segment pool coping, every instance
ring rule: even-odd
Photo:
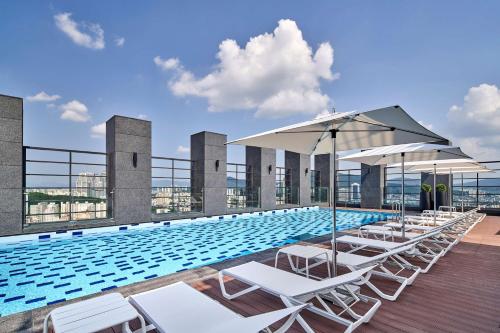
[[[26,242],[39,241],[50,239],[59,239],[94,234],[122,231],[148,228],[161,227],[167,225],[174,225],[187,224],[197,222],[207,222],[223,220],[241,217],[276,215],[284,214],[290,212],[296,212],[320,209],[321,207],[317,206],[297,207],[262,211],[235,213],[211,216],[205,216],[177,219],[127,224],[121,225],[101,226],[97,226],[93,228],[80,228],[68,230],[64,229],[48,232],[42,232],[26,234],[0,236],[0,246]]]

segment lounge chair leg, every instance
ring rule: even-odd
[[[219,282],[221,290],[222,293],[225,298],[231,300],[258,289],[260,288],[257,286],[252,286],[248,288],[242,290],[236,293],[232,294],[230,294],[226,291],[224,281],[224,276],[221,270],[219,273]]]
[[[297,319],[297,322],[299,317],[300,317],[299,312],[303,309],[301,309],[291,314],[284,324],[274,332],[275,333],[285,333]],[[268,333],[272,333],[270,329],[266,329],[270,332]],[[281,297],[280,297],[280,298],[284,299]]]
[[[43,327],[43,333],[48,333],[49,324],[50,314],[51,316],[50,312],[45,318],[44,320]]]
[[[297,314],[296,317],[297,322],[300,324],[305,331],[307,333],[314,333],[314,331],[305,320],[304,320],[300,314]],[[280,298],[285,305],[285,306],[290,307],[294,306],[291,301],[281,295]]]

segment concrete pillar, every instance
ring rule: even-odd
[[[310,155],[295,153],[296,152],[285,151],[285,169],[290,170],[290,184],[292,188],[292,203],[297,203],[303,206],[307,206],[311,205],[311,188],[310,159]]]
[[[330,201],[329,200],[329,195],[331,188],[330,180],[333,173],[333,154],[319,154],[314,156],[314,169],[320,173],[319,186],[326,189],[327,196],[326,200]],[[338,160],[336,161],[337,171],[339,165]]]
[[[114,116],[106,122],[106,148],[108,161],[107,168],[108,209],[112,209],[112,215],[117,224],[137,223],[151,220],[151,127],[151,122],[143,120],[119,116]]]
[[[191,185],[193,194],[203,193],[203,210],[206,215],[216,215],[225,214],[227,206],[227,148],[225,144],[227,140],[227,135],[204,131],[191,135],[191,159],[193,163],[191,170]]]
[[[247,167],[250,167],[252,171],[250,179],[247,178],[247,188],[249,183],[254,189],[260,189],[260,193],[261,209],[276,209],[276,151],[273,149],[248,146],[246,148],[246,161]]]
[[[0,95],[0,235],[7,235],[18,234],[22,232],[23,222],[23,161],[23,102],[22,98]]]
[[[361,187],[360,191],[361,195],[360,208],[381,209],[383,201],[384,177],[384,166],[372,166],[364,164],[361,164]]]

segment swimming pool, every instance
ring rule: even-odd
[[[330,209],[308,208],[303,209],[218,217],[181,223],[150,224],[149,228],[131,229],[120,227],[118,231],[87,234],[76,232],[64,237],[54,239],[43,235],[34,240],[0,245],[0,317],[40,307],[142,281],[252,253],[313,237],[331,233],[331,213]],[[388,214],[372,212],[338,210],[338,230],[344,230],[386,219]]]

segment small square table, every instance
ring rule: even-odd
[[[128,323],[132,320],[139,318],[141,325],[139,332],[146,333],[146,326],[143,318],[131,304],[119,293],[111,293],[64,306],[59,307],[51,311],[45,318],[43,332],[48,333],[50,319],[55,333],[91,333],[96,332],[121,324],[123,332],[131,333]]]
[[[277,253],[275,259],[275,267],[277,267],[278,259],[279,254],[286,254],[288,258],[291,267],[293,271],[300,274],[305,274],[306,278],[312,277],[309,273],[309,269],[317,266],[324,262],[317,263],[312,266],[309,265],[309,259],[323,259],[326,263],[328,272],[328,276],[331,277],[330,265],[329,256],[329,251],[328,249],[312,246],[291,245],[287,247],[281,248]],[[302,269],[299,268],[299,258],[305,259],[305,267]],[[295,257],[295,265],[293,262],[293,257]]]

